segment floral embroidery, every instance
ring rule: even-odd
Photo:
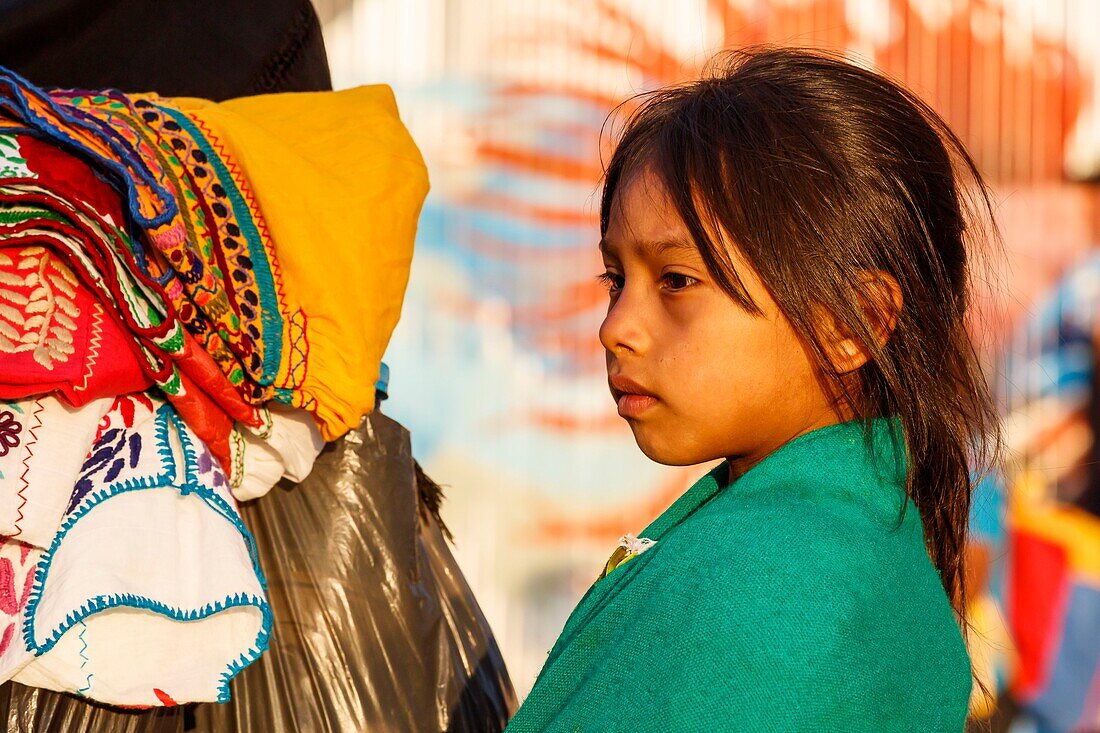
[[[5,456],[9,453],[11,449],[20,445],[21,440],[19,434],[22,430],[23,426],[16,420],[13,412],[8,410],[4,410],[0,412],[0,457]]]
[[[153,691],[156,696],[165,707],[171,707],[179,705],[172,697],[162,690],[158,688],[153,688]]]
[[[220,488],[227,485],[225,475],[205,445],[198,446],[197,467],[200,473],[203,474],[203,481],[216,488]]]
[[[0,558],[0,611],[10,616],[16,615],[26,603],[33,580],[33,573],[29,573],[24,577],[21,589],[16,590],[16,582],[17,576],[16,569],[8,557]]]
[[[128,434],[123,428],[111,428],[100,436],[82,468],[82,473],[74,488],[67,511],[69,514],[91,490],[96,482],[92,478],[100,473],[105,472],[100,482],[109,484],[114,481],[128,464],[130,468],[135,468],[140,460],[142,445],[141,434],[135,433]]]
[[[100,421],[96,435],[95,442],[99,442],[108,429],[121,427],[128,429],[132,428],[136,422],[136,418],[140,413],[142,420],[155,410],[152,399],[146,393],[134,393],[134,394],[118,396],[112,406]]]
[[[74,337],[80,312],[75,303],[77,279],[65,264],[42,248],[36,246],[22,249],[14,258],[4,253],[0,253],[0,352],[9,353],[31,352],[36,362],[48,369],[53,368],[55,362],[64,363],[75,352]]]
[[[0,633],[0,658],[6,653],[15,636],[16,628],[16,619],[28,602],[34,579],[34,569],[37,565],[38,555],[29,558],[31,547],[24,543],[8,538],[0,538],[0,551],[4,556],[0,558],[0,613],[9,617],[9,621]]]
[[[17,138],[13,135],[5,134],[0,136],[0,177],[25,178],[38,178],[27,166],[27,160],[22,157]]]

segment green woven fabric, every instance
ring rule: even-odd
[[[902,514],[905,465],[897,422],[878,420],[871,422],[872,448],[868,448],[864,423],[852,422],[812,431],[782,447],[729,486],[721,486],[725,463],[698,482],[640,535],[657,543],[595,584],[572,613],[530,695],[508,727],[508,732],[565,731],[639,733],[643,731],[807,731],[956,733],[963,730],[971,685],[970,667],[962,636],[924,544],[918,512],[910,502]]]

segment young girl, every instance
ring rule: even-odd
[[[964,728],[972,675],[962,633],[964,555],[971,488],[971,462],[995,432],[993,409],[964,325],[968,300],[968,195],[990,211],[981,179],[958,139],[925,103],[883,77],[823,53],[767,49],[739,54],[717,75],[651,95],[630,119],[608,167],[601,208],[602,252],[611,302],[599,335],[606,350],[610,389],[644,454],[657,462],[678,466],[725,458],[639,535],[627,538],[569,619],[529,697],[508,731],[909,731],[958,733]]]

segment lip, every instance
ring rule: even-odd
[[[658,399],[655,394],[633,380],[622,375],[610,375],[609,380],[609,385],[613,396],[616,401],[619,415],[624,418],[637,418],[657,404]]]
[[[656,394],[646,388],[637,382],[620,374],[609,375],[609,385],[613,394],[616,399],[623,394],[641,395],[655,398]]]

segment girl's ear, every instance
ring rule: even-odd
[[[848,374],[863,366],[872,358],[873,351],[884,347],[895,328],[903,303],[900,285],[892,275],[880,270],[864,270],[858,275],[859,281],[856,290],[865,322],[875,342],[875,350],[871,349],[863,340],[854,334],[830,312],[823,313],[822,324],[822,341],[833,368],[837,374]]]

